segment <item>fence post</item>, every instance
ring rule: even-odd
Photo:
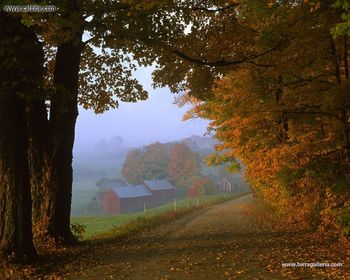
[[[144,216],[145,220],[147,216],[147,211],[146,202],[144,202]]]
[[[174,211],[177,211],[176,199],[174,199]]]
[[[198,198],[197,199],[197,206],[199,206],[200,202]]]

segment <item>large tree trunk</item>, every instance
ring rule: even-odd
[[[70,242],[74,240],[73,236],[70,229],[70,217],[73,175],[72,164],[76,120],[78,115],[78,91],[79,69],[81,54],[83,49],[82,38],[82,32],[80,32],[75,39],[58,46],[56,57],[56,61],[54,75],[54,83],[56,91],[51,101],[50,112],[50,119],[48,120],[43,101],[32,104],[31,109],[31,118],[33,126],[31,130],[33,132],[30,151],[32,179],[32,191],[34,195],[33,208],[33,216],[36,226],[43,233],[53,238],[57,241]]]
[[[68,240],[71,236],[70,223],[71,199],[72,193],[73,171],[72,166],[75,131],[76,120],[78,116],[78,92],[79,70],[82,47],[82,34],[80,34],[79,41],[69,42],[59,47],[56,58],[56,63],[54,77],[54,82],[57,89],[56,96],[52,101],[50,115],[50,120],[52,127],[52,149],[53,162],[57,177],[58,189],[53,199],[53,203],[56,209],[52,222],[50,232],[54,236]]]
[[[1,128],[0,141],[0,250],[2,254],[8,257],[16,259],[25,259],[32,260],[36,255],[32,241],[31,204],[27,159],[27,150],[26,115],[25,111],[26,107],[26,103],[14,92],[0,92],[0,124]]]
[[[52,169],[52,157],[50,156],[51,138],[51,132],[48,120],[46,104],[44,99],[37,99],[30,102],[27,107],[29,139],[28,157],[30,176],[30,180],[32,197],[33,223],[34,235],[38,241],[45,242],[47,241],[43,238],[47,233],[47,220],[50,215],[51,207],[52,203],[50,199],[50,193],[53,192],[53,185],[55,174]]]
[[[27,120],[26,109],[28,100],[40,94],[39,85],[43,72],[43,52],[35,33],[30,29],[21,24],[20,19],[12,17],[0,12],[0,50],[0,125],[1,129],[0,138],[0,254],[8,260],[19,260],[32,261],[36,259],[37,255],[33,245],[31,210],[31,201],[27,154],[28,146]]]

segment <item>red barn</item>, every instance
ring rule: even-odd
[[[160,205],[172,200],[176,197],[176,189],[166,180],[146,180],[145,182],[144,180],[144,185],[149,189],[152,194],[152,196],[151,201],[152,205]]]
[[[135,185],[137,186],[117,187],[113,188],[105,192],[103,200],[103,208],[105,213],[112,214],[127,213],[140,211],[144,208],[144,203],[148,204],[152,195],[149,189],[143,185]]]

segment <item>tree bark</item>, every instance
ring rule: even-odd
[[[344,64],[344,68],[345,74],[344,72],[345,78],[345,79],[349,79],[349,61],[348,56],[349,58],[348,53],[349,49],[348,48],[348,37],[346,34],[344,37],[344,45],[343,56]]]
[[[288,133],[289,128],[287,112],[285,110],[281,110],[278,114],[277,123],[279,124],[280,128],[279,134],[278,137],[282,143],[286,142],[289,138]],[[282,98],[283,92],[283,77],[279,75],[278,80],[278,87],[275,93],[276,105],[278,107],[283,106],[283,102]]]
[[[34,100],[28,104],[27,112],[28,120],[29,142],[28,153],[28,157],[30,176],[30,181],[32,197],[32,201],[34,232],[35,238],[45,242],[43,238],[47,233],[47,220],[50,216],[51,206],[50,193],[53,192],[53,185],[55,173],[52,169],[52,157],[50,156],[51,138],[51,130],[49,124],[45,99]]]
[[[73,173],[72,164],[76,122],[78,115],[78,88],[80,60],[82,51],[82,33],[77,37],[78,41],[68,42],[58,47],[54,77],[54,82],[57,90],[56,95],[52,101],[50,115],[50,122],[52,126],[52,152],[53,164],[56,172],[58,187],[57,192],[53,200],[56,210],[50,226],[50,232],[54,237],[69,240],[72,236],[70,228],[70,216],[72,191]]]
[[[31,105],[32,135],[30,158],[32,178],[32,192],[35,198],[33,202],[33,217],[37,228],[46,235],[53,238],[57,241],[68,243],[75,241],[70,229],[70,217],[73,175],[72,162],[76,120],[78,115],[78,88],[80,59],[83,48],[82,37],[82,30],[73,38],[75,39],[58,46],[55,63],[54,79],[55,93],[52,97],[50,107],[50,119],[48,120],[43,101]]]
[[[12,17],[0,12],[0,50],[0,125],[1,129],[0,138],[0,253],[5,260],[26,261],[33,261],[38,257],[33,244],[30,188],[27,153],[28,149],[28,138],[26,109],[28,100],[40,93],[40,82],[43,72],[43,51],[34,31],[22,25],[19,18]]]
[[[349,115],[348,108],[344,105],[342,109],[340,107],[339,118],[342,123],[343,127],[343,158],[345,161],[346,168],[349,177],[350,173],[350,134]],[[335,40],[332,37],[330,43],[330,48],[331,54],[334,60],[334,66],[335,70],[334,73],[336,82],[340,89],[342,81],[341,70],[340,72],[341,66],[341,57],[338,52]],[[348,54],[347,56],[348,49],[347,42],[345,39],[344,44],[343,54],[345,73],[345,79],[348,79],[349,74],[348,63]]]
[[[2,131],[0,135],[0,249],[2,254],[11,259],[19,260],[24,259],[31,260],[37,256],[33,246],[32,239],[31,206],[30,188],[27,161],[27,143],[25,101],[18,97],[15,92],[10,92],[6,93],[2,92],[0,99],[0,123]]]

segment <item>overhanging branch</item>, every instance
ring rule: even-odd
[[[212,13],[222,12],[229,9],[234,8],[240,5],[239,3],[234,3],[227,5],[223,7],[213,8],[197,6],[192,7],[188,8],[189,7],[183,8],[186,9],[194,11],[201,11],[205,12]]]
[[[261,53],[248,56],[231,60],[232,61],[228,61],[223,58],[219,60],[213,61],[209,61],[205,59],[200,59],[192,57],[178,50],[173,50],[172,53],[183,59],[195,64],[202,65],[219,67],[223,67],[228,66],[240,64],[247,62],[251,63],[257,66],[264,67],[272,67],[276,65],[272,64],[260,64],[253,61],[253,60],[275,51],[282,46],[283,42],[283,41],[280,42],[274,47]]]
[[[182,52],[178,50],[173,50],[172,52],[177,56],[189,62],[199,65],[214,66],[219,66],[217,67],[223,66],[227,66],[231,65],[240,64],[247,61],[247,58],[242,59],[238,59],[234,61],[227,61],[224,59],[219,60],[211,62],[206,60],[203,60],[191,57]]]

